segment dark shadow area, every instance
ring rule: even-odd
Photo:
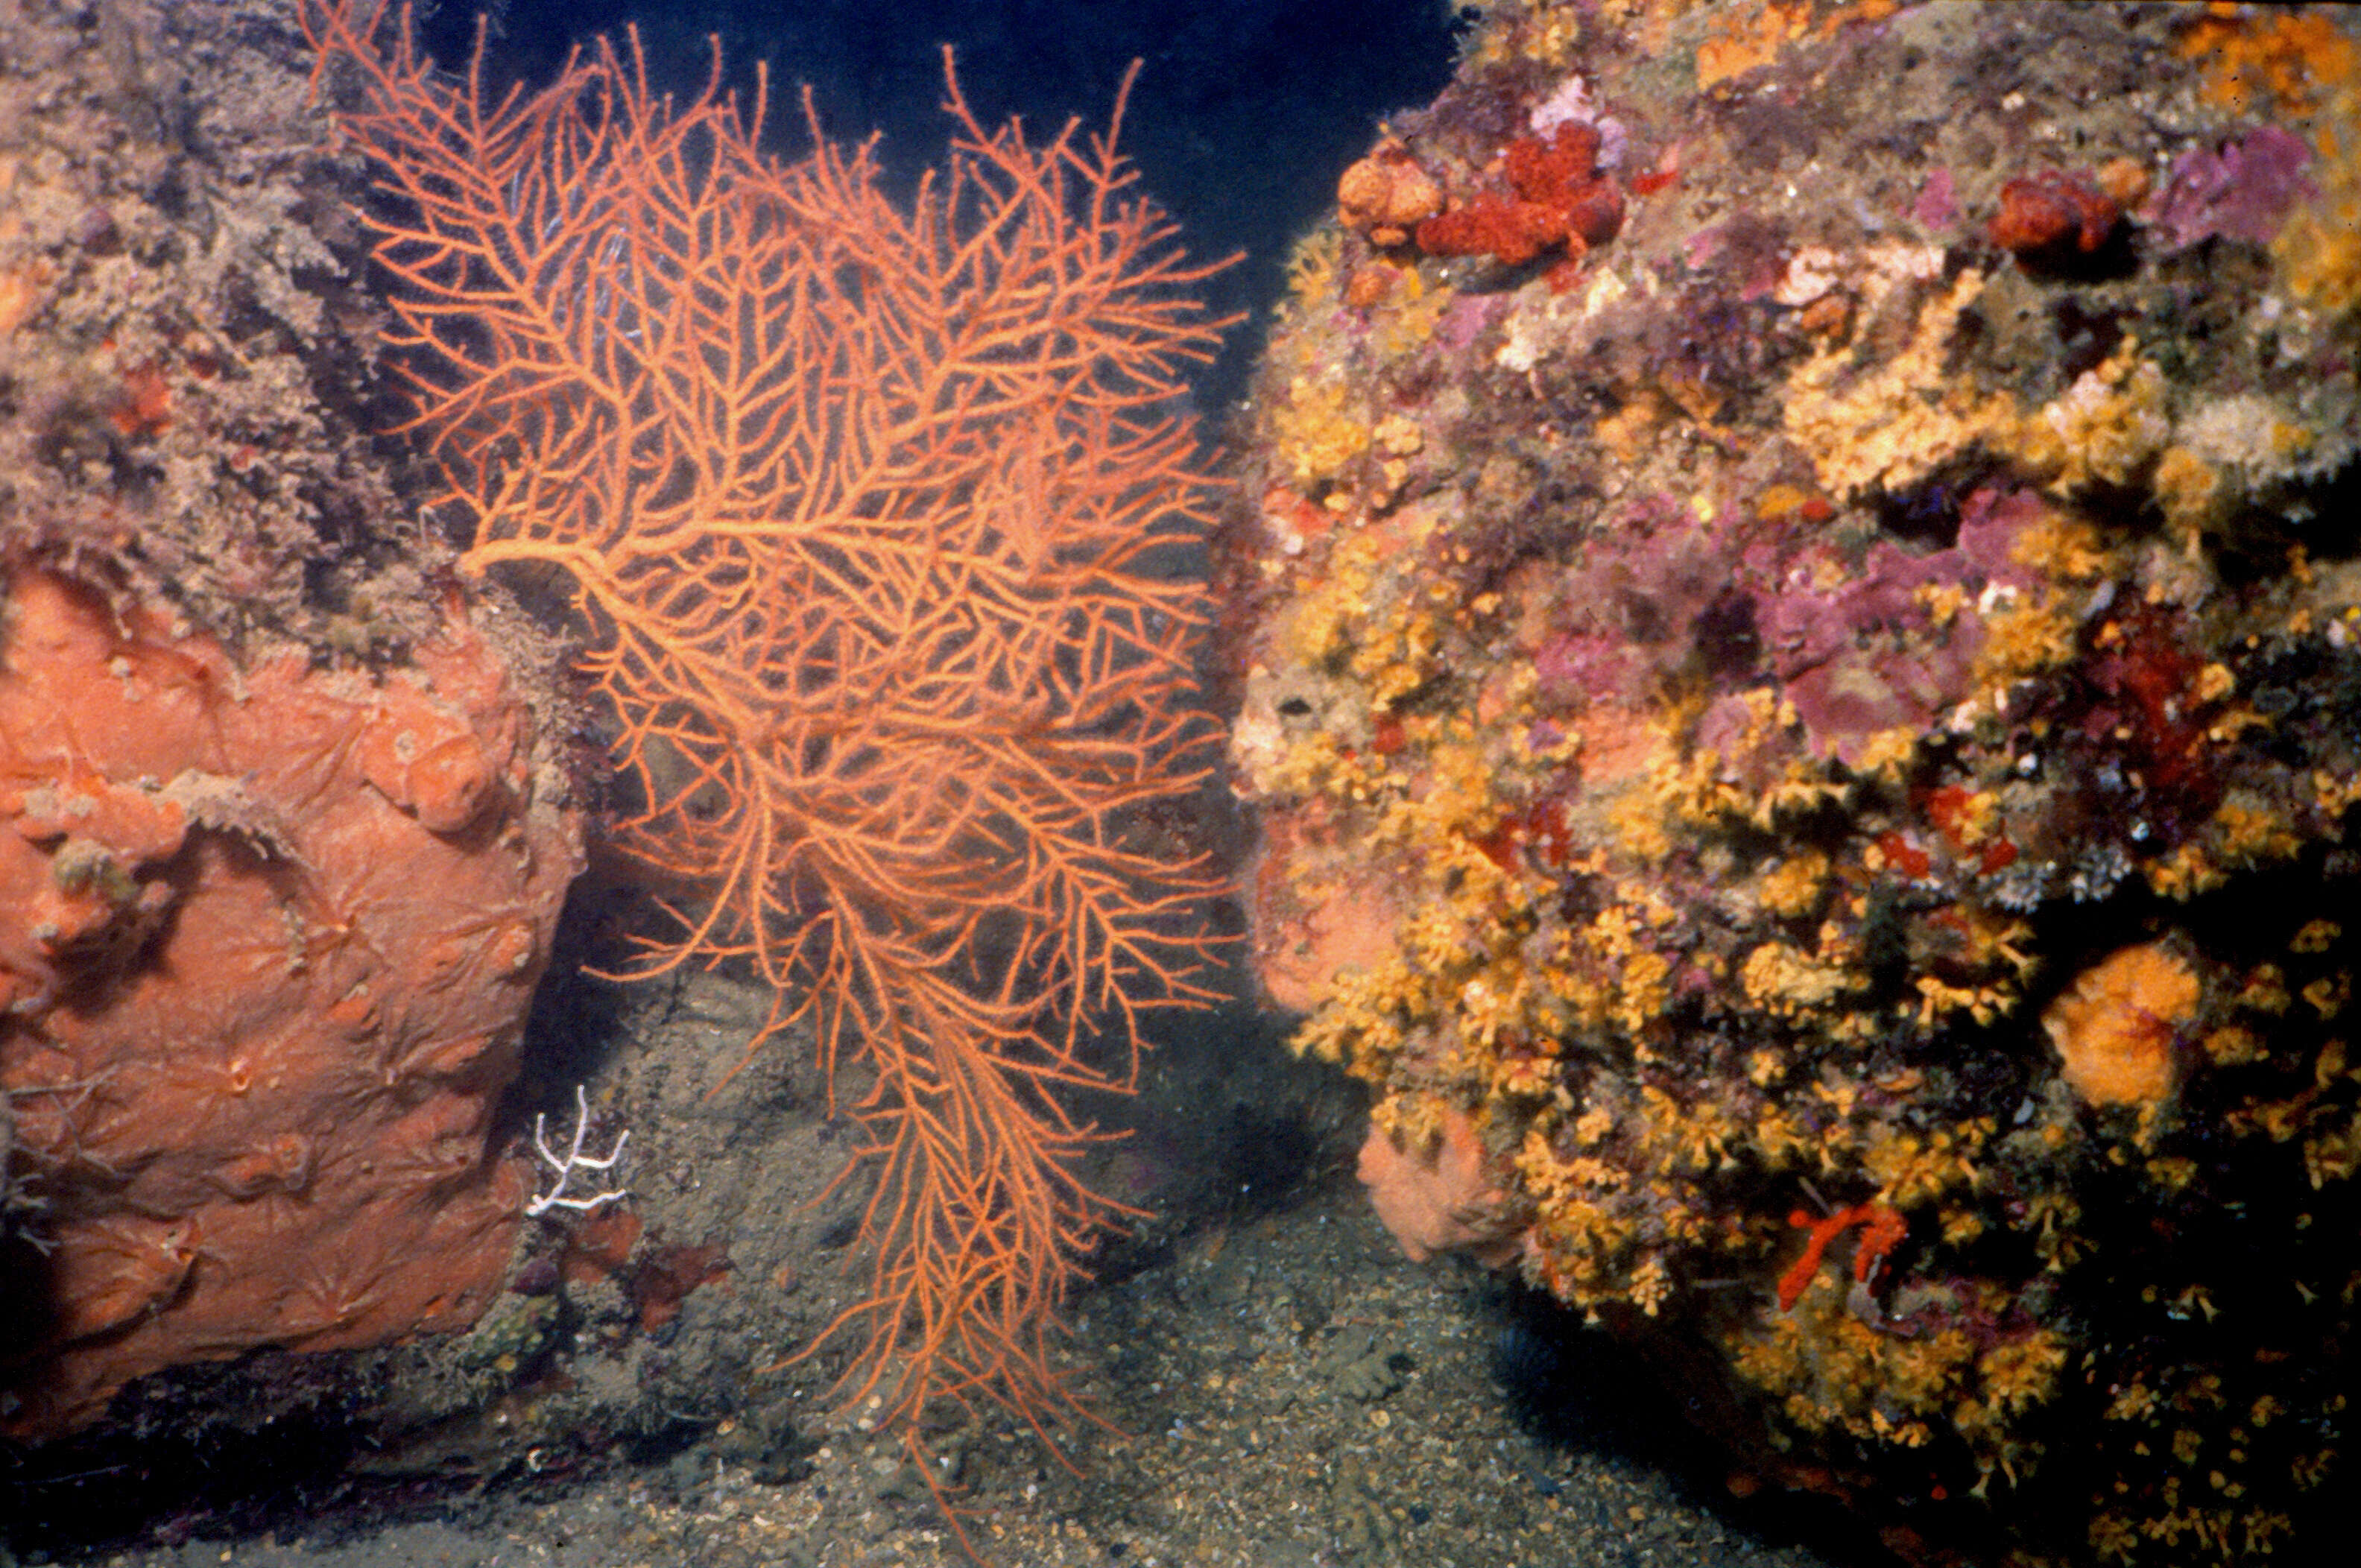
[[[118,1395],[102,1429],[38,1448],[0,1442],[0,1563],[103,1561],[112,1552],[246,1536],[298,1521],[313,1527],[346,1519],[357,1527],[390,1519],[440,1516],[458,1485],[426,1469],[407,1473],[369,1469],[375,1355],[369,1353],[300,1354],[265,1349],[225,1364],[179,1368],[139,1380]]]
[[[1104,1146],[1089,1165],[1085,1178],[1108,1197],[1147,1212],[1104,1243],[1091,1270],[1103,1286],[1170,1262],[1188,1238],[1212,1227],[1234,1226],[1297,1207],[1323,1183],[1347,1174],[1365,1124],[1367,1091],[1327,1064],[1301,1058],[1286,1046],[1292,1021],[1238,1001],[1207,1012],[1170,1014],[1151,1020],[1149,1051],[1134,1097],[1097,1096],[1075,1107],[1122,1138]]]
[[[1704,1395],[1686,1398],[1661,1356],[1585,1322],[1582,1314],[1521,1283],[1489,1279],[1477,1314],[1493,1332],[1491,1367],[1504,1403],[1535,1448],[1551,1454],[1586,1453],[1612,1465],[1659,1472],[1670,1478],[1684,1499],[1768,1547],[1797,1546],[1832,1565],[1891,1564],[1894,1558],[1880,1545],[1874,1527],[1828,1499],[1765,1487],[1747,1495],[1731,1478],[1744,1470],[1744,1456],[1728,1453],[1706,1431],[1719,1416]],[[1545,1491],[1565,1485],[1553,1475],[1535,1467],[1532,1482]]]

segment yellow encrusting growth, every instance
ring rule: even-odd
[[[1832,345],[1809,356],[1789,376],[1782,400],[1785,435],[1812,457],[1820,486],[1831,496],[1848,501],[1873,488],[1895,490],[1916,482],[1946,460],[2014,430],[2017,417],[2014,399],[1952,382],[1943,372],[1964,313],[1984,290],[1984,275],[1970,270],[1920,303],[1910,336],[1900,353],[1881,360],[1870,356],[1867,345],[1856,340]]]
[[[1387,144],[1460,209],[1503,186],[1536,109],[1615,117],[1623,224],[1609,241],[1522,269],[1349,233],[1304,249],[1252,419],[1271,542],[1239,768],[1279,843],[1317,843],[1266,866],[1265,918],[1346,925],[1320,900],[1390,898],[1380,939],[1327,981],[1297,1040],[1377,1087],[1381,1127],[1478,1126],[1498,1201],[1485,1252],[1618,1332],[1674,1336],[1683,1365],[1726,1373],[1764,1477],[1905,1500],[1929,1525],[2038,1478],[2046,1498],[2089,1495],[2088,1538],[2026,1551],[2208,1563],[2282,1537],[2329,1463],[2325,1394],[2290,1369],[2340,1335],[2361,1227],[2361,1071],[2348,1063],[2356,951],[2350,815],[2361,794],[2361,575],[2330,516],[2361,436],[2361,396],[2321,368],[2361,355],[2356,257],[2337,219],[2359,191],[2348,71],[2290,42],[2351,37],[2316,14],[2125,12],[2121,31],[2163,68],[2151,88],[2179,129],[2091,115],[2029,81],[2019,108],[1944,56],[1957,115],[1938,172],[1802,115],[1809,153],[1733,146],[1736,109],[1884,91],[1912,49],[1939,56],[1987,16],[1800,1],[1727,6],[1488,0],[1458,97]],[[2315,149],[2267,246],[2244,203],[2277,199],[2254,181],[2214,193],[2201,175],[2288,149],[2214,108],[2214,55],[2237,60],[2248,113]],[[1957,146],[2021,147],[2026,116],[2089,138],[2070,157],[1971,167]],[[2004,201],[2070,214],[2054,245],[2004,246],[1993,218]],[[1586,26],[1629,17],[1617,49],[1575,49]],[[1667,76],[1710,88],[1662,103]]]

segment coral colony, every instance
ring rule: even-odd
[[[535,1153],[552,1175],[548,1191],[537,1191],[526,1201],[524,1212],[531,1219],[563,1213],[587,1213],[630,1197],[628,1188],[617,1187],[583,1194],[568,1190],[577,1174],[588,1171],[603,1178],[613,1171],[623,1157],[630,1136],[628,1130],[618,1135],[610,1151],[604,1157],[585,1156],[582,1151],[588,1134],[590,1116],[586,1088],[576,1087],[577,1115],[575,1128],[568,1148],[561,1155],[547,1142],[546,1113],[536,1113],[533,1144]]]
[[[1048,1336],[1098,1223],[1122,1209],[1081,1182],[1074,1163],[1097,1137],[1058,1102],[1067,1087],[1127,1087],[1145,1011],[1208,998],[1193,976],[1213,939],[1192,912],[1214,885],[1202,863],[1126,830],[1138,807],[1188,792],[1206,768],[1214,729],[1192,693],[1201,587],[1159,568],[1173,543],[1196,532],[1206,489],[1190,427],[1163,411],[1218,334],[1184,291],[1198,279],[1107,139],[1068,129],[1041,145],[976,122],[946,63],[952,161],[905,207],[883,194],[871,156],[829,144],[788,165],[758,151],[762,100],[744,115],[717,83],[681,106],[651,96],[638,55],[602,41],[539,93],[487,103],[435,75],[383,5],[339,0],[304,10],[342,130],[399,202],[373,220],[422,434],[440,466],[471,575],[517,564],[562,572],[591,638],[582,663],[620,729],[615,758],[637,808],[613,829],[617,845],[688,896],[640,971],[742,959],[777,991],[762,1040],[808,1021],[828,1066],[857,1054],[876,1075],[850,1110],[870,1133],[872,1292],[827,1332],[854,1338],[850,1401],[877,1394],[922,1459],[919,1421],[938,1406],[995,1401],[1035,1425],[1081,1413],[1048,1356]],[[1083,1051],[1107,1027],[1132,1047],[1111,1073]]]
[[[1410,1256],[1459,1248],[1553,1292],[1669,1367],[1740,1464],[1731,1479],[1842,1497],[1905,1554],[2059,1551],[2114,1562],[2229,1562],[2295,1540],[2326,1516],[2345,1438],[2361,1246],[2361,1073],[2348,1047],[2361,872],[2347,821],[2361,789],[2361,576],[2353,473],[2361,441],[2361,77],[2350,13],[2280,9],[1490,2],[1455,81],[1431,107],[1393,118],[1299,251],[1250,414],[1249,454],[1226,564],[1235,775],[1263,837],[1248,882],[1257,967],[1272,998],[1306,1014],[1297,1043],[1368,1082],[1377,1099],[1360,1175]]]

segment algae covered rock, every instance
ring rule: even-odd
[[[2053,5],[1501,4],[1485,5],[1456,80],[1431,107],[1397,117],[1346,187],[1439,192],[1439,213],[1389,225],[1355,204],[1304,241],[1248,420],[1249,472],[1231,533],[1235,774],[1263,824],[1250,892],[1257,961],[1272,997],[1308,1014],[1298,1041],[1375,1086],[1368,1178],[1385,1212],[1448,1217],[1420,1231],[1490,1255],[1675,1361],[1753,1477],[1842,1495],[1916,1539],[2149,1561],[2215,1561],[2306,1538],[2342,1448],[2360,1245],[2361,1080],[2348,1051],[2361,874],[2348,814],[2361,789],[2361,433],[2356,27],[2344,12]]]

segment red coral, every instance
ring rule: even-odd
[[[1489,255],[1514,266],[1563,244],[1573,258],[1612,239],[1620,228],[1624,214],[1622,192],[1613,179],[1596,166],[1600,138],[1596,126],[1584,122],[1560,125],[1551,137],[1521,137],[1508,144],[1501,159],[1511,192],[1483,192],[1458,208],[1419,223],[1414,233],[1419,247],[1432,256]]]
[[[1545,250],[1566,242],[1569,233],[1565,214],[1539,205],[1488,192],[1463,207],[1421,223],[1414,233],[1420,247],[1428,254],[1441,256],[1491,255],[1513,266],[1530,260]]]
[[[1907,879],[1915,880],[1927,877],[1933,868],[1929,854],[1900,831],[1890,830],[1880,835],[1875,841],[1887,864]]]
[[[1929,791],[1920,803],[1921,809],[1957,855],[1973,854],[1976,871],[1984,875],[1993,874],[2014,863],[2020,854],[2015,845],[2005,837],[1986,837],[1977,826],[1979,793],[1960,784],[1947,784]]]
[[[1809,1231],[1804,1251],[1779,1280],[1777,1293],[1781,1311],[1791,1311],[1818,1270],[1828,1245],[1846,1230],[1858,1223],[1862,1231],[1855,1245],[1852,1272],[1856,1283],[1868,1284],[1878,1266],[1906,1234],[1907,1222],[1900,1212],[1883,1204],[1870,1201],[1817,1219],[1799,1208],[1789,1214],[1790,1226]]]
[[[1503,153],[1503,164],[1510,184],[1521,197],[1540,204],[1567,208],[1583,187],[1597,179],[1596,163],[1599,139],[1596,126],[1574,121],[1558,126],[1547,141],[1533,136],[1519,137],[1508,145]]]
[[[2091,255],[2102,249],[2123,219],[2119,205],[2086,178],[2047,170],[2039,174],[2010,180],[2000,190],[2000,211],[1989,228],[1993,243],[2017,255],[2020,260]]]

